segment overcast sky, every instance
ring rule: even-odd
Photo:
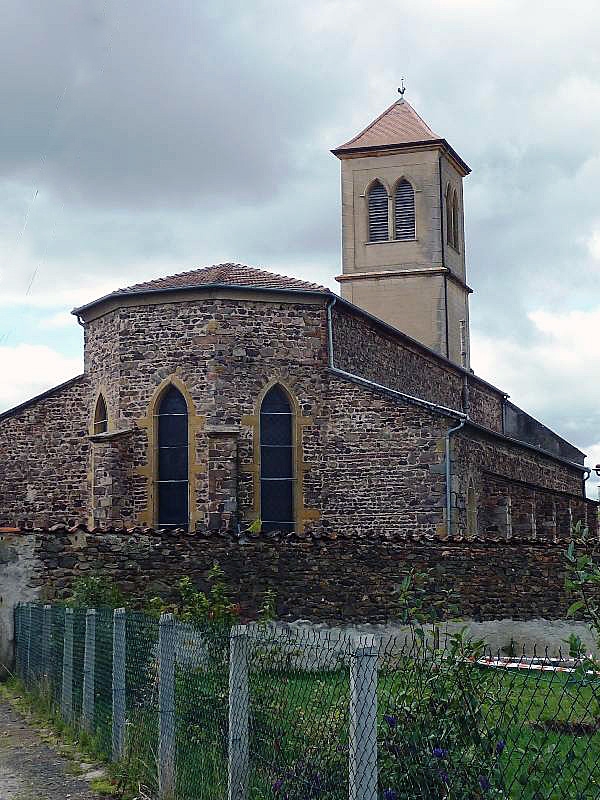
[[[339,162],[328,151],[356,133],[396,99],[396,87],[405,75],[408,100],[438,134],[446,138],[474,170],[465,185],[468,280],[472,287],[472,365],[477,373],[508,391],[512,399],[589,453],[588,464],[600,461],[600,291],[600,4],[581,0],[575,8],[546,0],[420,0],[416,2],[297,0],[194,0],[0,0],[0,97],[0,411],[81,371],[83,336],[69,309],[121,286],[206,264],[236,261],[338,286],[332,277],[340,272]]]

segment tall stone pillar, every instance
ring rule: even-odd
[[[204,430],[209,440],[208,453],[208,494],[207,523],[210,530],[233,530],[237,524],[238,514],[238,448],[239,428],[235,426],[207,425]]]

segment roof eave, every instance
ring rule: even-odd
[[[119,291],[110,293],[82,306],[73,309],[71,313],[78,317],[88,311],[108,301],[113,301],[123,298],[165,295],[177,293],[187,293],[220,290],[237,291],[249,291],[267,294],[280,293],[292,295],[325,296],[333,294],[329,289],[290,288],[258,286],[250,284],[210,283],[206,284],[159,288],[130,291]]]
[[[454,159],[464,172],[465,176],[471,173],[471,169],[448,142],[444,139],[427,139],[409,142],[390,143],[379,145],[349,147],[344,145],[330,151],[333,154],[340,159],[346,156],[350,156],[362,153],[368,154],[372,152],[395,151],[400,149],[405,150],[420,147],[425,147],[430,148],[441,147]]]

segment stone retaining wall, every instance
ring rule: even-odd
[[[12,638],[12,609],[17,601],[62,598],[75,576],[104,574],[113,578],[125,592],[141,603],[152,595],[172,598],[177,579],[187,574],[204,589],[208,571],[216,560],[221,564],[241,602],[243,617],[254,618],[266,588],[276,588],[278,618],[287,621],[303,619],[316,623],[384,623],[395,618],[394,589],[409,568],[432,569],[431,593],[454,590],[463,616],[474,621],[509,620],[563,620],[569,602],[563,592],[565,543],[514,537],[508,541],[499,538],[442,540],[434,537],[403,537],[351,539],[343,537],[302,538],[202,536],[150,530],[96,531],[58,526],[50,530],[0,533],[1,649],[6,660]],[[600,544],[585,545],[598,555]]]

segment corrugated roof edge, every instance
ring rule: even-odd
[[[1,421],[16,414],[30,406],[68,387],[85,378],[85,373],[80,374],[29,399],[19,404],[0,413],[0,421]]]

